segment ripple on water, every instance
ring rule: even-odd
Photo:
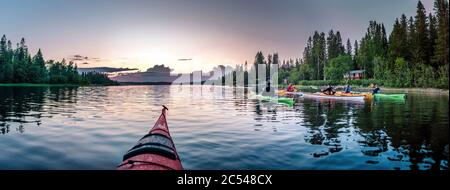
[[[430,169],[434,167],[448,170],[448,105],[448,98],[430,98],[425,96],[409,95],[406,102],[398,104],[388,102],[358,103],[299,98],[294,107],[260,102],[247,96],[241,96],[242,88],[199,86],[118,86],[112,87],[48,88],[32,88],[10,93],[4,93],[12,89],[1,89],[0,96],[0,169],[114,169],[121,161],[122,155],[142,137],[153,125],[161,110],[161,103],[169,106],[168,119],[170,130],[185,169]]]

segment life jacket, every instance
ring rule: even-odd
[[[294,91],[294,87],[292,85],[288,87],[287,90],[289,92],[293,92]]]

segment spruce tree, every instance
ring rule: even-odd
[[[3,35],[0,41],[0,83],[3,82],[4,82],[5,74],[5,65],[7,64],[7,60],[6,56],[7,52],[7,40],[5,35]]]
[[[426,12],[424,7],[421,1],[418,1],[417,8],[417,13],[415,17],[414,24],[415,32],[415,36],[411,36],[414,38],[414,46],[410,47],[417,49],[414,51],[417,59],[417,63],[422,64],[430,64],[429,45],[429,37],[427,19]]]
[[[418,59],[417,48],[416,28],[414,24],[414,19],[411,17],[410,16],[408,23],[407,43],[409,57],[405,58],[407,63],[408,62],[413,63],[417,62]]]
[[[335,38],[336,42],[335,41],[336,45],[336,50],[335,50],[337,54],[336,57],[344,54],[345,53],[345,49],[343,44],[342,39],[340,32],[341,31],[337,31],[336,34]]]
[[[432,60],[435,55],[435,49],[437,38],[437,25],[436,18],[430,13],[428,17],[429,22],[429,26],[428,33],[429,31],[428,38],[429,40],[427,45],[427,49],[429,57],[429,62],[436,70],[438,65],[433,61]]]
[[[354,49],[353,64],[354,64],[353,67],[355,69],[359,69],[358,66],[357,58],[359,53],[359,47],[358,42],[359,41],[355,40],[354,45]]]
[[[327,59],[329,60],[333,58],[337,57],[336,46],[336,38],[333,30],[331,30],[328,32],[327,43]]]
[[[32,63],[32,69],[34,77],[35,77],[34,82],[41,83],[46,82],[47,78],[46,76],[46,72],[45,61],[42,54],[41,50],[40,48],[34,57],[33,56]]]
[[[346,54],[350,56],[352,55],[352,46],[349,38],[348,38],[346,46]]]
[[[436,13],[437,25],[437,37],[436,41],[434,57],[433,58],[433,62],[437,65],[441,66],[446,65],[447,67],[447,71],[446,71],[448,74],[449,50],[449,4],[447,0],[435,0],[434,5],[434,9]]]

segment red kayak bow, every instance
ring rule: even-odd
[[[170,135],[166,119],[166,113],[167,107],[163,106],[162,113],[153,127],[148,134],[141,138],[136,145],[132,148],[123,156],[123,160],[122,164],[118,166],[118,170],[183,170],[182,165],[174,144]]]

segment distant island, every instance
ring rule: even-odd
[[[213,75],[214,71],[203,73],[203,71],[196,71],[189,73],[181,74],[183,73],[177,74],[172,74],[173,69],[162,64],[163,65],[155,65],[144,72],[121,73],[116,76],[111,77],[111,79],[120,83],[127,84],[193,84],[196,82],[202,83],[207,80],[216,79],[222,76],[214,77]],[[217,68],[222,66],[218,66]],[[228,68],[231,69],[231,67]]]
[[[105,67],[92,67],[88,68],[79,68],[76,70],[80,73],[78,74],[94,72],[99,73],[114,73],[128,71],[136,71],[139,69],[135,68],[123,68]]]

